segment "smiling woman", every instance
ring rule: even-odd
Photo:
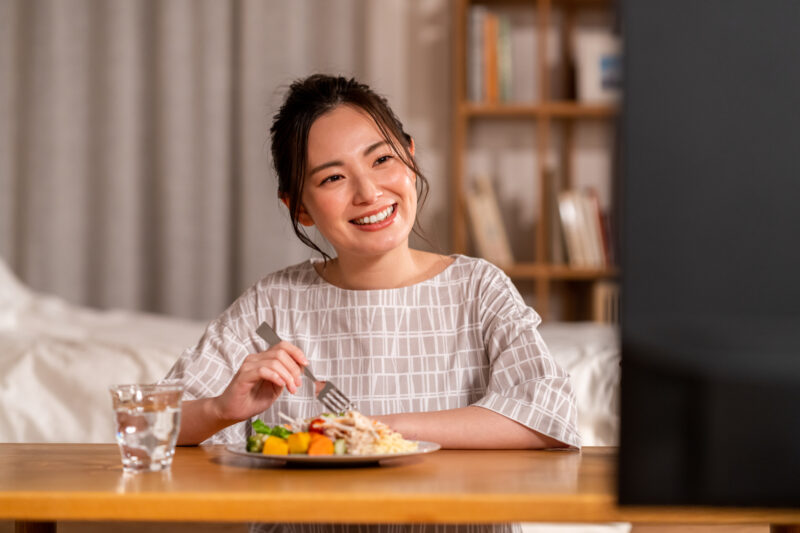
[[[320,232],[336,251],[338,257],[324,265],[324,277],[334,278],[349,288],[362,288],[364,280],[358,273],[359,267],[372,258],[379,258],[395,267],[381,281],[382,285],[408,283],[403,277],[414,270],[413,260],[423,258],[408,247],[408,238],[416,218],[417,205],[416,176],[413,169],[406,165],[390,143],[384,140],[374,120],[365,112],[351,105],[344,104],[337,107],[317,119],[309,130],[307,162],[311,171],[307,174],[296,220],[305,226],[316,225]],[[428,262],[438,260],[434,254],[424,254]],[[413,158],[413,141],[407,148]],[[291,204],[290,197],[284,196],[284,202]]]
[[[273,163],[278,175],[278,192],[289,209],[295,232],[302,241],[328,258],[298,225],[303,204],[306,181],[329,182],[345,177],[342,172],[334,172],[345,166],[344,158],[353,150],[363,150],[362,155],[366,162],[383,164],[390,158],[403,164],[412,173],[420,208],[424,202],[429,188],[428,181],[416,164],[413,141],[385,99],[375,93],[367,86],[352,80],[322,75],[313,75],[292,85],[285,101],[271,127]],[[356,126],[363,137],[357,138],[349,126]],[[353,141],[337,140],[350,133]],[[368,160],[377,151],[381,153],[372,161]],[[362,146],[351,141],[367,143]]]
[[[179,443],[212,442],[244,447],[252,421],[258,418],[270,426],[281,423],[281,415],[300,420],[317,416],[320,410],[310,383],[302,388],[302,367],[310,363],[322,379],[333,381],[351,399],[355,409],[383,423],[407,439],[432,442],[447,448],[578,448],[576,401],[568,374],[554,361],[538,331],[540,316],[526,305],[505,273],[484,260],[458,255],[448,256],[412,249],[408,242],[428,186],[414,159],[415,145],[385,101],[365,85],[339,77],[315,75],[293,84],[272,125],[272,154],[279,181],[279,195],[286,206],[299,239],[322,253],[304,229],[314,225],[336,253],[270,273],[238,298],[220,317],[210,323],[200,341],[181,356],[167,376],[184,382],[186,390]],[[283,340],[270,347],[255,331],[265,320]],[[517,524],[459,526],[458,531],[512,531]],[[327,531],[326,525],[286,525],[301,531]],[[375,526],[368,529],[385,532],[389,526]]]

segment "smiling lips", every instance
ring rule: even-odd
[[[370,229],[374,228],[377,229],[387,224],[380,224],[390,222],[396,212],[397,204],[395,203],[374,214],[351,220],[353,224],[364,227],[364,229]]]

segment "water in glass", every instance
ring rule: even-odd
[[[157,471],[166,469],[171,466],[180,425],[180,398],[182,391],[181,386],[151,385],[125,385],[111,388],[116,420],[116,438],[120,448],[123,467],[126,471]]]

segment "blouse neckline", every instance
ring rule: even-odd
[[[314,258],[310,259],[306,262],[306,266],[310,269],[314,278],[312,285],[317,285],[343,292],[343,293],[362,294],[366,294],[389,293],[397,291],[404,291],[422,286],[436,284],[446,275],[448,275],[452,268],[464,260],[465,256],[458,254],[452,254],[447,257],[454,258],[452,262],[439,272],[433,276],[429,278],[413,284],[395,288],[377,289],[348,289],[337,286],[324,279],[314,266],[323,260],[319,258]]]

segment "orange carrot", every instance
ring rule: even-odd
[[[307,453],[309,456],[314,455],[334,455],[334,444],[332,440],[326,436],[319,434],[313,434],[311,438]]]

